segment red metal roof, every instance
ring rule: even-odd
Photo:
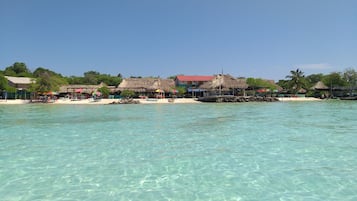
[[[210,81],[215,77],[213,76],[189,76],[179,75],[178,77],[177,75],[177,80],[182,81],[180,82],[187,81]]]

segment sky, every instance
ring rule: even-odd
[[[277,80],[286,78],[290,71],[298,68],[306,74],[341,72],[348,68],[357,68],[357,1],[353,0],[0,0],[0,69],[4,69],[16,62],[24,62],[31,71],[39,67],[47,68],[66,76],[82,76],[84,72],[93,70],[102,73],[114,75],[121,74],[125,77],[136,76],[159,76],[163,78],[180,74],[187,75],[214,75],[222,72],[237,77],[251,77]]]

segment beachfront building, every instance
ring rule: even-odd
[[[99,94],[98,90],[103,87],[107,87],[110,89],[112,89],[103,83],[98,84],[100,85],[67,85],[61,86],[58,92],[58,95],[61,97],[66,97],[72,99],[82,99],[91,97],[93,94],[94,93],[98,95],[100,95]],[[111,91],[115,92],[115,90],[113,88]]]
[[[193,97],[198,97],[203,96],[203,95],[207,90],[199,87],[205,83],[212,81],[212,78],[213,80],[214,76],[202,76],[182,75],[178,75],[177,77],[176,75],[175,82],[176,86],[185,88],[187,94]]]
[[[315,97],[322,98],[326,98],[332,95],[331,94],[329,91],[331,89],[325,85],[322,81],[318,81],[314,86],[309,89],[313,90],[314,96]]]
[[[248,84],[246,83],[246,79],[242,78],[235,78],[232,76],[228,74],[222,75],[224,74],[218,74],[217,76],[216,74],[212,80],[201,85],[200,88],[207,90],[207,93],[205,93],[205,96],[218,95],[231,95],[235,96],[239,95],[242,96],[246,96],[246,92],[244,91],[248,88]]]
[[[18,90],[26,90],[30,88],[31,84],[32,84],[36,82],[34,78],[24,77],[20,77],[4,76],[8,81],[9,86],[16,88]]]
[[[35,84],[36,82],[37,81],[33,78],[27,77],[18,77],[8,76],[4,76],[8,81],[9,86],[10,86],[16,89],[16,92],[12,93],[8,92],[3,92],[2,96],[4,97],[2,98],[19,99],[29,99],[31,95],[31,94],[28,90],[34,82]]]
[[[151,97],[162,98],[168,95],[172,94],[175,88],[175,81],[172,79],[150,78],[126,78],[118,85],[117,90],[121,92],[126,91],[124,90],[132,91],[136,93],[136,96],[145,98],[146,97]]]

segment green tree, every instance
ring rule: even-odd
[[[334,72],[332,73],[331,73],[327,75],[326,75],[322,78],[322,82],[327,86],[331,87],[332,88],[338,86],[340,86],[341,87],[346,85],[346,83],[343,78],[342,74],[338,72]]]
[[[101,74],[97,76],[98,82],[101,83],[103,82],[104,83],[108,85],[109,86],[117,86],[121,83],[122,79],[121,77],[116,76],[112,76],[108,74]]]
[[[97,85],[101,83],[104,83],[109,86],[118,86],[122,81],[122,79],[121,74],[118,74],[118,76],[112,76],[108,74],[102,74],[98,72],[94,71],[89,71],[84,73],[84,77],[80,77],[76,76],[67,77],[66,79],[69,84],[86,84]]]
[[[100,88],[99,87],[98,91],[101,92],[103,97],[108,97],[110,93],[110,91],[108,87],[106,86],[104,86]]]
[[[68,77],[66,77],[67,82],[70,84],[85,84],[84,77],[72,76]]]
[[[5,90],[9,87],[8,82],[8,80],[2,75],[0,75],[0,91]]]
[[[304,88],[305,86],[306,88],[306,82],[304,74],[300,69],[296,69],[294,72],[294,70],[290,71],[291,75],[286,76],[286,78],[290,79],[289,82],[289,87],[292,93],[293,92],[294,94],[298,93],[299,90]]]
[[[311,87],[318,82],[323,80],[324,75],[320,73],[321,74],[313,74],[306,76],[306,83],[308,88],[312,88]]]
[[[343,77],[346,83],[349,88],[350,93],[349,93],[351,97],[353,93],[352,93],[357,84],[357,73],[354,69],[350,68],[349,68],[345,70],[343,74]]]
[[[56,76],[61,78],[65,78],[60,74],[55,72],[49,69],[41,67],[38,67],[33,73],[34,77],[38,77],[42,75],[40,74],[47,73],[51,76]]]
[[[120,95],[123,97],[128,98],[134,97],[135,96],[135,92],[130,90],[125,90],[123,91],[122,91]]]
[[[32,86],[32,90],[43,93],[46,92],[51,91],[55,91],[59,90],[60,86],[68,84],[67,80],[60,74],[54,72],[50,70],[45,68],[39,67],[34,72],[34,74],[37,79],[36,83]]]
[[[182,86],[179,86],[175,88],[178,92],[177,91],[177,95],[181,96],[185,94],[186,92],[186,88]]]
[[[17,91],[18,90],[14,87],[11,87],[8,83],[8,81],[4,76],[0,74],[0,92],[5,91],[13,93],[16,93]]]
[[[261,88],[267,88],[272,90],[277,89],[277,85],[276,87],[275,83],[270,82],[270,81],[259,78],[247,78],[247,81],[246,81],[249,86],[254,89]]]
[[[279,80],[277,83],[277,85],[281,87],[285,90],[287,90],[291,87],[290,86],[289,80]]]
[[[95,71],[87,71],[89,72],[85,72],[84,75],[84,80],[85,84],[96,85],[101,83],[98,80],[99,75],[100,77],[100,73]]]
[[[27,67],[25,63],[20,62],[16,62],[11,66],[7,67],[4,71],[4,74],[8,76],[26,77],[31,77],[33,76],[31,72]]]

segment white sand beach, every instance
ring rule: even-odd
[[[117,103],[121,100],[117,99],[102,99],[98,101],[94,101],[91,99],[75,100],[63,99],[59,99],[55,101],[47,104],[64,104],[79,105],[83,104],[90,105],[102,105],[114,103]],[[184,98],[170,99],[164,98],[162,99],[134,99],[134,101],[137,101],[141,104],[174,104],[195,103],[202,103],[193,98]],[[306,101],[324,101],[321,99],[310,97],[278,97],[279,101],[284,102],[291,102],[295,101],[299,102]],[[0,105],[6,105],[27,104],[31,102],[28,100],[23,100],[17,99],[15,100],[0,100]]]
[[[278,100],[282,102],[286,102],[299,101],[322,101],[323,99],[316,98],[310,97],[279,97]]]
[[[117,99],[102,99],[98,101],[94,101],[91,99],[76,100],[64,99],[59,99],[45,104],[64,104],[79,105],[83,104],[90,105],[102,105],[114,103],[117,103],[121,100]],[[201,103],[193,98],[183,98],[173,99],[175,100],[165,98],[163,99],[134,99],[134,101],[138,101],[141,104],[167,104],[188,103]],[[0,105],[8,105],[23,104],[27,104],[31,102],[28,100],[23,100],[17,99],[15,100],[0,100]],[[38,103],[41,104],[43,103]]]
[[[165,98],[163,99],[134,99],[132,100],[137,101],[141,104],[167,104],[186,103],[201,103],[192,98],[183,98],[175,99],[172,101],[169,99]],[[50,104],[87,104],[92,105],[117,103],[121,100],[118,99],[102,99],[98,101],[93,101],[92,99],[78,100],[75,101],[59,99],[52,103]]]
[[[29,100],[25,100],[17,99],[15,100],[0,100],[0,105],[6,105],[4,104],[9,105],[24,104],[26,104],[30,102]]]

